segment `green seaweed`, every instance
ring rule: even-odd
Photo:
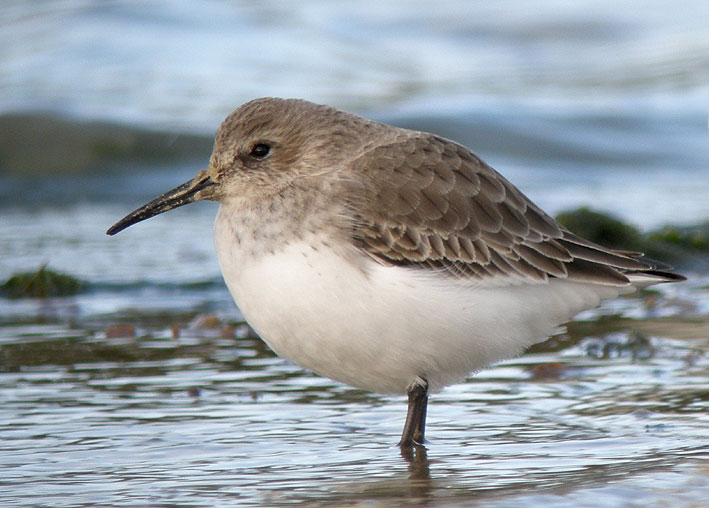
[[[84,282],[74,277],[47,269],[45,265],[34,272],[25,272],[14,275],[0,286],[0,291],[5,296],[9,298],[42,298],[72,296],[82,291],[85,286]]]
[[[704,230],[698,228],[689,228],[667,227],[661,230],[651,233],[648,238],[649,241],[665,243],[689,250],[704,252],[709,254],[709,227],[705,227]]]
[[[582,207],[577,209],[560,213],[556,218],[558,222],[576,234],[586,239],[607,247],[634,250],[640,250],[644,243],[642,236],[636,228],[623,222],[612,215],[592,210],[587,207]]]
[[[666,226],[657,230],[645,233],[609,214],[582,207],[577,209],[560,213],[556,218],[559,223],[580,236],[606,247],[641,252],[651,258],[685,267],[692,266],[707,266],[709,262],[709,222],[691,226]]]

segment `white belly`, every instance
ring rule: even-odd
[[[366,269],[356,266],[324,245],[313,245],[307,239],[287,245],[274,253],[255,256],[249,247],[237,243],[224,229],[218,216],[215,231],[215,242],[220,264],[227,286],[246,320],[277,354],[319,374],[364,389],[384,393],[402,393],[418,377],[426,377],[432,390],[463,380],[470,372],[481,369],[492,362],[516,355],[532,344],[544,340],[579,311],[596,306],[600,299],[618,295],[618,288],[554,280],[547,284],[494,287],[481,287],[412,269],[383,266],[368,258],[362,260]]]

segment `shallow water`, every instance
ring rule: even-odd
[[[706,1],[676,2],[445,2],[432,11],[429,2],[201,2],[97,2],[92,1],[4,2],[0,19],[0,281],[44,264],[87,281],[88,291],[67,299],[0,301],[0,506],[469,506],[524,507],[703,506],[709,498],[709,278],[705,265],[681,267],[690,281],[606,303],[577,317],[565,334],[435,395],[429,408],[428,447],[403,457],[396,446],[406,410],[404,398],[369,394],[320,378],[276,357],[248,332],[221,279],[210,237],[216,205],[202,202],[141,224],[112,239],[103,235],[107,227],[138,205],[188,179],[207,162],[213,134],[222,118],[242,101],[264,95],[295,96],[328,103],[406,127],[434,132],[469,146],[551,214],[583,204],[613,213],[647,231],[667,223],[686,225],[709,220],[709,195],[706,86],[709,70]]]
[[[520,358],[504,362],[434,396],[429,411],[427,448],[403,457],[395,445],[406,413],[404,398],[372,395],[320,378],[274,356],[246,327],[203,317],[195,322],[193,313],[166,312],[159,297],[143,313],[93,314],[85,306],[83,318],[31,320],[6,317],[0,331],[0,432],[0,461],[4,471],[0,501],[5,506],[78,506],[149,505],[200,506],[305,504],[319,506],[460,506],[620,506],[637,505],[700,506],[709,494],[706,429],[709,424],[709,325],[706,318],[709,302],[706,286],[691,286],[615,301],[571,324],[568,331]],[[208,307],[224,297],[224,289],[195,288],[193,299]],[[43,301],[49,316],[61,316],[72,299]]]

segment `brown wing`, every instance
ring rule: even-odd
[[[528,281],[544,281],[551,277],[615,285],[628,284],[627,272],[652,272],[654,266],[637,257],[610,250],[578,237],[566,230],[534,204],[508,181],[467,149],[451,141],[423,133],[403,131],[395,142],[375,147],[351,163],[351,168],[362,176],[366,186],[363,200],[353,204],[357,218],[354,235],[361,248],[382,263],[437,268],[455,277],[484,279],[501,275]]]

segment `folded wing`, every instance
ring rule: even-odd
[[[619,286],[631,284],[634,278],[657,282],[683,280],[682,276],[667,271],[665,267],[644,258],[639,254],[608,249],[579,237],[564,228],[544,212],[501,175],[463,146],[433,135],[402,130],[396,141],[371,149],[352,162],[352,169],[363,174],[361,181],[367,182],[350,204],[356,218],[353,234],[360,248],[380,263],[440,270],[455,278],[481,280],[496,285],[523,283],[543,283],[551,277],[584,282]]]

